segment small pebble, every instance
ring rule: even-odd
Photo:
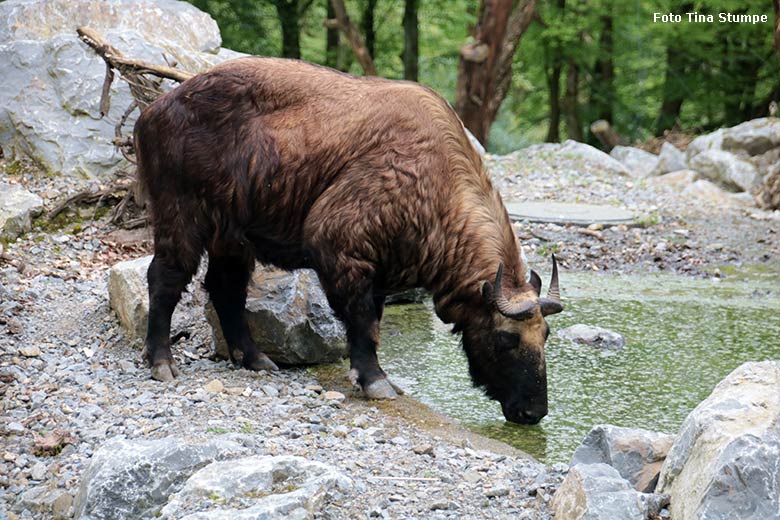
[[[224,385],[219,379],[215,379],[203,386],[203,390],[213,393],[221,393],[224,389]]]

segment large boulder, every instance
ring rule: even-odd
[[[689,162],[690,167],[699,172],[702,176],[731,191],[750,191],[760,180],[757,169],[749,162],[744,160],[729,152],[721,150],[709,150],[699,154]]]
[[[711,133],[699,136],[692,140],[689,144],[686,150],[686,161],[689,167],[691,166],[691,162],[698,154],[711,150],[720,150],[723,142],[723,129],[719,129]]]
[[[727,151],[744,152],[751,156],[762,154],[773,148],[780,146],[780,119],[772,117],[750,120],[730,128],[724,129],[722,136],[722,149]]]
[[[295,456],[255,456],[232,460],[212,463],[192,475],[186,482],[180,491],[170,497],[168,503],[161,511],[160,518],[174,520],[223,520],[302,519],[310,518],[320,509],[327,493],[351,490],[352,481],[334,467]]]
[[[690,199],[695,199],[695,202],[706,202],[710,205],[719,206],[729,205],[729,198],[726,192],[717,185],[706,179],[699,179],[688,185],[682,191],[682,195]]]
[[[780,210],[780,161],[764,176],[762,185],[757,188],[755,199],[760,208],[767,210]]]
[[[0,3],[0,63],[4,63],[0,81],[0,142],[7,157],[12,160],[21,155],[29,156],[47,171],[90,177],[104,175],[127,165],[112,144],[115,125],[132,101],[128,84],[116,79],[111,89],[111,108],[105,118],[100,118],[99,100],[105,75],[105,63],[93,51],[78,39],[75,28],[85,25],[97,30],[114,46],[128,56],[164,65],[163,55],[188,71],[199,72],[238,54],[220,49],[220,33],[214,20],[187,2],[171,0],[8,0]],[[127,128],[135,121],[131,117]]]
[[[780,361],[748,362],[736,369],[717,385],[711,394],[688,415],[663,465],[657,488],[660,492],[671,494],[671,510],[673,518],[710,520],[739,518],[743,520],[760,520],[777,517],[780,506],[780,385]]]
[[[20,186],[0,182],[0,238],[14,238],[30,230],[32,226],[32,218],[40,214],[43,209],[43,200],[38,196],[29,192]]]
[[[572,456],[571,465],[584,464],[604,463],[611,466],[638,491],[652,492],[661,467],[674,439],[673,435],[635,428],[626,428],[609,425],[599,425],[592,429]]]
[[[564,481],[553,497],[551,504],[551,509],[556,520],[643,520],[657,513],[666,503],[665,497],[637,492],[612,466],[602,463],[578,464],[570,468]]]
[[[656,187],[666,187],[676,192],[680,192],[689,185],[693,183],[697,179],[699,174],[696,171],[687,169],[680,170],[671,172],[648,179],[648,185]]]
[[[685,153],[669,142],[664,142],[659,153],[656,166],[651,175],[655,176],[686,169],[686,162]]]
[[[658,165],[659,157],[646,151],[637,148],[626,146],[615,146],[610,152],[610,156],[616,159],[626,166],[630,176],[641,179],[651,176]]]
[[[260,349],[276,363],[292,365],[334,362],[347,355],[345,332],[342,324],[333,314],[315,273],[309,269],[289,272],[271,268],[256,269],[250,284],[245,312],[252,337]],[[206,309],[206,315],[212,328],[218,358],[229,358],[228,349],[214,308],[209,302]]]
[[[82,477],[80,487],[74,502],[75,518],[79,520],[122,520],[130,518],[155,518],[167,501],[168,497],[179,490],[191,475],[211,462],[248,455],[249,451],[240,438],[218,437],[199,444],[191,444],[180,438],[170,437],[151,441],[141,440],[132,441],[120,437],[111,439],[96,451]]]

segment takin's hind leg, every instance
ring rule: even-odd
[[[247,295],[247,286],[254,264],[254,258],[248,257],[219,255],[209,252],[209,266],[205,280],[206,288],[219,319],[232,361],[250,370],[278,370],[276,364],[260,351],[251,337],[245,314],[244,314]]]
[[[154,379],[165,382],[173,380],[179,373],[171,352],[170,328],[172,314],[183,292],[197,269],[199,256],[193,253],[191,258],[183,258],[179,255],[171,253],[171,249],[155,247],[155,254],[147,272],[149,296],[149,312],[147,333],[144,350],[144,358],[151,370],[151,374]]]

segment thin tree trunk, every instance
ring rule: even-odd
[[[686,60],[683,53],[675,47],[667,47],[667,59],[666,74],[664,82],[662,103],[658,120],[655,131],[655,136],[662,136],[666,130],[672,129],[676,126],[679,119],[682,106],[685,99],[684,83],[686,76]]]
[[[555,62],[552,67],[552,71],[548,75],[547,79],[549,96],[549,122],[548,131],[546,139],[547,142],[560,142],[560,119],[561,115],[560,98],[560,80],[562,68],[560,61],[556,57]]]
[[[460,50],[460,55],[455,107],[464,124],[483,145],[487,144],[489,132],[511,83],[511,68],[514,55],[521,38],[533,19],[536,0],[521,0],[513,10],[513,0],[482,0],[473,42],[465,45]]]
[[[298,0],[275,0],[275,4],[281,28],[282,36],[282,56],[286,58],[300,59],[300,16]]]
[[[343,0],[331,0],[331,4],[335,13],[335,19],[330,19],[325,22],[326,27],[332,27],[337,28],[343,32],[349,42],[355,56],[361,65],[366,75],[377,75],[373,60],[358,31],[352,23],[349,17]]]
[[[569,59],[567,67],[566,89],[564,94],[563,107],[566,123],[568,138],[578,141],[583,141],[583,131],[579,111],[579,66],[573,59]]]
[[[326,56],[325,65],[334,68],[339,68],[339,52],[340,43],[339,32],[337,28],[328,27],[326,30]],[[328,19],[335,19],[335,12],[329,0],[325,0]]]
[[[614,117],[613,113],[615,96],[614,83],[613,42],[613,19],[611,15],[601,16],[602,28],[599,45],[600,56],[595,67],[590,106],[596,115],[596,119],[601,119],[613,123]]]
[[[404,33],[404,50],[403,54],[404,72],[404,79],[412,81],[418,81],[419,39],[418,8],[418,0],[406,0],[403,19]]]
[[[373,60],[375,57],[375,13],[377,2],[377,0],[366,0],[365,8],[363,12],[362,25],[363,33],[365,36],[365,45],[368,52]]]

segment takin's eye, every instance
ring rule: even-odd
[[[520,338],[518,334],[511,333],[504,331],[498,331],[496,335],[496,345],[497,349],[501,351],[510,350],[517,348],[519,344]]]

